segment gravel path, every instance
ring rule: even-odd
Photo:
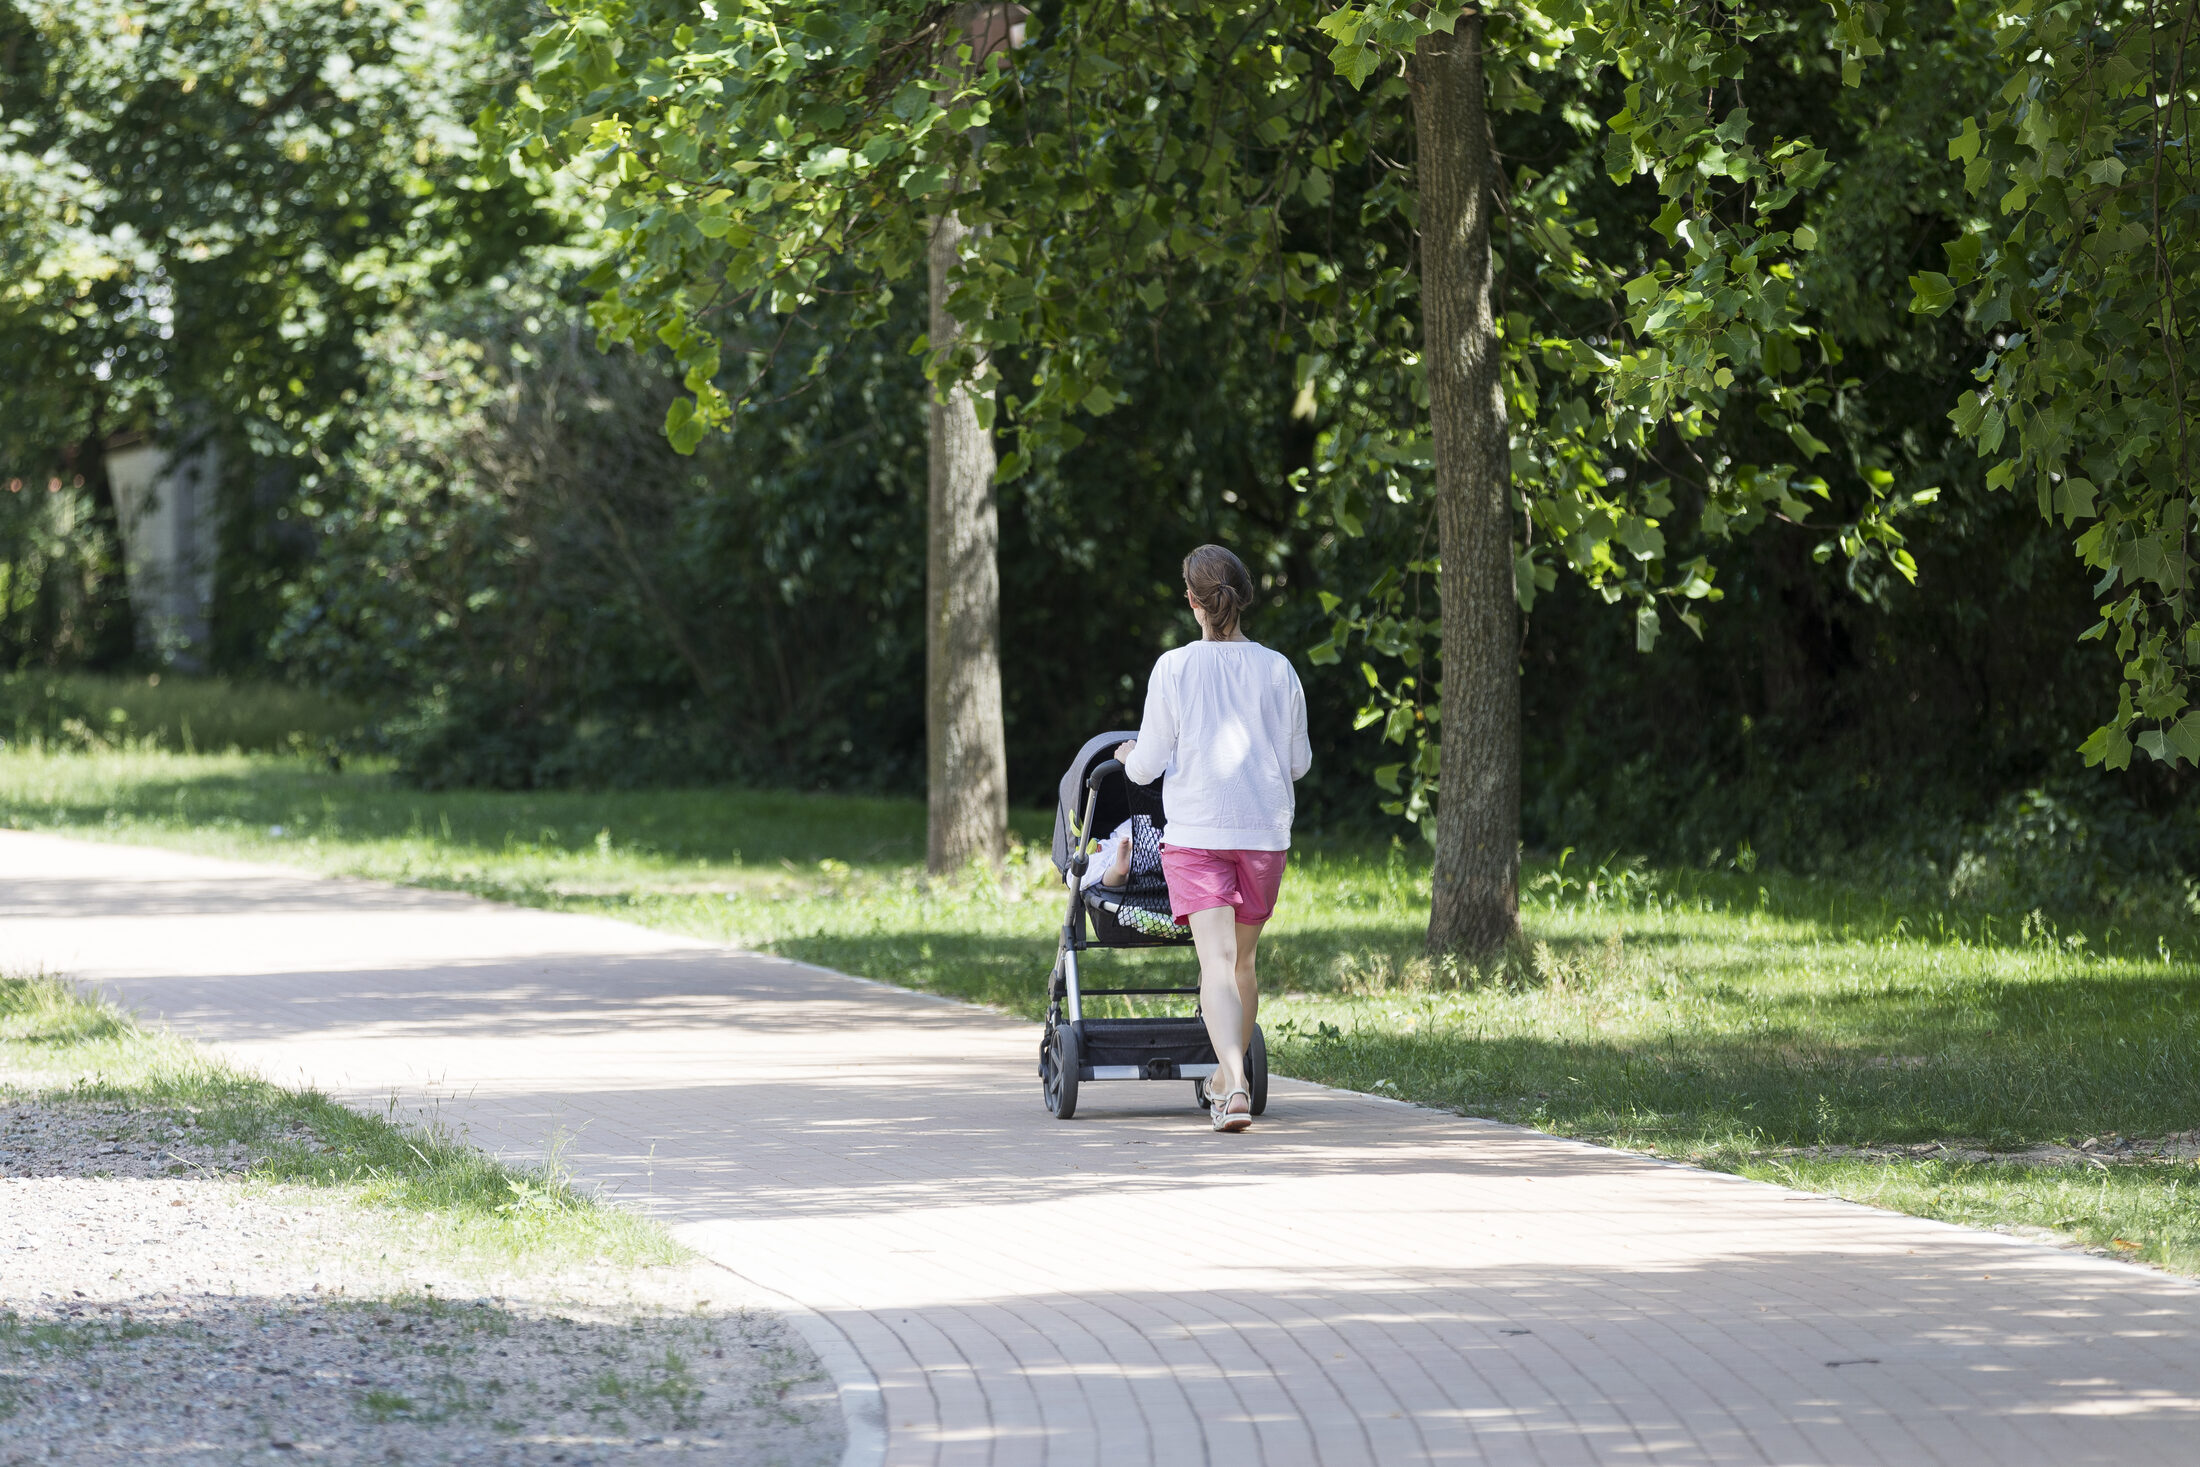
[[[356,1206],[327,1191],[251,1183],[244,1148],[192,1141],[188,1115],[0,1102],[0,1464],[263,1461],[294,1455],[340,1462],[596,1463],[678,1461],[809,1467],[838,1460],[842,1432],[833,1390],[810,1353],[773,1315],[740,1308],[733,1279],[708,1265],[642,1269],[588,1268],[544,1276],[499,1275],[437,1255],[417,1219]]]

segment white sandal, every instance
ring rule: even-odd
[[[1213,1129],[1217,1132],[1241,1132],[1249,1127],[1253,1120],[1250,1107],[1251,1096],[1246,1089],[1234,1089],[1218,1100],[1210,1097],[1209,1101]],[[1234,1112],[1228,1109],[1230,1099],[1243,1095],[1249,1103],[1246,1110]]]

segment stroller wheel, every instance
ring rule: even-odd
[[[1044,1098],[1048,1109],[1060,1120],[1073,1119],[1076,1109],[1081,1061],[1079,1037],[1076,1024],[1056,1025],[1051,1031],[1051,1041],[1044,1059],[1042,1073]]]
[[[1268,1099],[1269,1079],[1267,1054],[1264,1035],[1256,1023],[1248,1051],[1246,1064],[1251,1113],[1256,1116],[1264,1114]]]
[[[1194,1096],[1194,1109],[1204,1112],[1208,1108],[1205,1096],[1205,1084],[1203,1080],[1196,1079],[1192,1081]]]

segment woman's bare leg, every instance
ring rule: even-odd
[[[1255,966],[1256,951],[1264,924],[1235,924],[1237,957],[1235,968],[1235,980],[1240,999],[1243,1027],[1243,1037],[1240,1047],[1241,1053],[1249,1050],[1256,1022],[1259,994]]]
[[[1251,999],[1257,1001],[1257,991],[1251,987],[1251,950],[1240,953],[1240,937],[1249,930],[1234,923],[1234,909],[1225,906],[1194,912],[1188,918],[1200,967],[1201,1010],[1219,1064],[1209,1089],[1222,1096],[1234,1090],[1249,1090],[1245,1069],[1245,1047],[1253,1020]]]

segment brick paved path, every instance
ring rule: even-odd
[[[665,1216],[686,1239],[752,1282],[802,1306],[857,1415],[850,1462],[882,1459],[862,1414],[873,1381],[889,1428],[882,1458],[897,1464],[1307,1464],[1492,1463],[2189,1464],[2200,1459],[2200,1289],[2136,1269],[1373,1099],[1278,1082],[1268,1120],[1238,1139],[1207,1133],[1182,1084],[1095,1086],[1078,1122],[1053,1122],[1037,1100],[1036,1027],[803,966],[604,922],[129,848],[0,833],[0,969],[69,971],[281,1078],[426,1105],[500,1153],[537,1157],[556,1133],[575,1172]]]

